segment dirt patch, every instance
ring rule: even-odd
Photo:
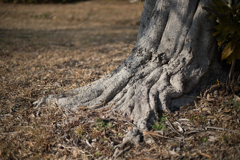
[[[45,95],[61,93],[90,83],[106,75],[116,68],[129,54],[135,43],[140,18],[143,7],[142,3],[131,4],[126,1],[116,1],[98,0],[64,5],[60,4],[36,5],[0,4],[0,158],[5,159],[94,159],[98,158],[141,159],[208,159],[239,159],[240,155],[239,142],[239,118],[240,109],[239,100],[234,97],[223,92],[214,97],[214,93],[225,89],[221,85],[205,95],[199,97],[194,105],[182,106],[179,111],[168,114],[159,113],[159,120],[153,127],[152,131],[143,133],[145,141],[139,146],[128,144],[122,148],[117,148],[126,133],[134,127],[131,122],[116,116],[115,118],[107,116],[110,110],[90,110],[82,106],[82,110],[77,113],[66,110],[62,110],[53,104],[36,110],[31,103]]]

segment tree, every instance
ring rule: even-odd
[[[211,1],[207,0],[193,0],[189,1],[175,0],[145,0],[143,11],[136,44],[132,50],[130,55],[120,66],[105,77],[83,87],[71,90],[63,94],[55,95],[50,95],[41,99],[36,102],[38,108],[44,103],[55,103],[60,107],[76,110],[80,107],[84,106],[97,109],[102,108],[112,108],[113,113],[122,115],[132,120],[135,125],[139,128],[145,130],[149,129],[157,118],[157,113],[161,110],[168,112],[174,107],[178,107],[187,102],[194,100],[193,96],[202,86],[206,86],[210,82],[209,77],[204,79],[204,76],[214,73],[213,79],[215,82],[219,75],[224,73],[219,71],[219,67],[215,57],[216,45],[213,35],[212,37],[214,20],[208,18],[210,14],[201,8],[208,5]]]

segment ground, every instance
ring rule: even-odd
[[[105,116],[112,110],[91,110],[84,107],[78,112],[72,112],[68,110],[62,110],[55,105],[51,105],[36,109],[32,103],[45,95],[61,93],[90,83],[106,75],[116,68],[123,60],[127,58],[134,46],[138,30],[141,13],[143,9],[143,3],[137,3],[131,4],[127,1],[117,1],[97,0],[71,4],[26,5],[16,4],[0,4],[0,159],[95,159],[99,158],[142,159],[240,159],[240,146],[239,125],[240,109],[238,88],[239,84],[235,84],[236,96],[224,92],[224,85],[216,83],[212,90],[205,91],[197,97],[195,103],[183,106],[177,111],[168,114],[159,112],[159,119],[150,132],[143,132],[144,141],[138,146],[129,144],[118,146],[123,140],[124,136],[134,127],[132,123],[120,117],[109,117]]]

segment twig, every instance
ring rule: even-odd
[[[211,92],[211,91],[216,89],[221,86],[218,84],[214,84],[216,85],[212,85],[208,90],[206,90],[203,96],[204,97],[208,96],[207,95],[207,93]]]
[[[168,119],[169,118],[166,118],[167,122],[168,122],[170,127],[171,127],[172,131],[176,133],[182,137],[183,137],[184,140],[186,138],[176,130]]]
[[[89,152],[81,150],[77,147],[66,146],[66,145],[61,144],[57,144],[58,147],[63,147],[63,148],[68,150],[75,149],[76,149],[82,153],[85,154],[86,152],[89,153]]]
[[[114,159],[118,158],[120,156],[131,149],[133,147],[129,146],[123,150],[117,154],[117,155]]]
[[[223,128],[215,127],[206,127],[206,129],[211,129],[220,130],[232,132],[238,134],[240,134],[240,132],[235,131]]]
[[[213,158],[209,155],[204,153],[198,153],[201,155],[208,158],[208,159],[212,159]]]
[[[87,139],[86,140],[86,144],[90,147],[92,148],[93,146],[89,143]]]

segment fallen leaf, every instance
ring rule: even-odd
[[[222,115],[221,118],[223,121],[227,121],[232,119],[234,117],[227,115]]]
[[[234,94],[234,100],[235,102],[239,102],[240,104],[240,97]]]
[[[180,123],[176,121],[172,123],[174,124],[173,125],[177,127],[179,132],[183,133],[183,130]]]
[[[152,136],[158,136],[159,134],[155,132],[151,131],[145,132],[144,130],[143,134],[145,135]]]
[[[233,110],[231,109],[227,110],[224,110],[223,113],[229,113]]]
[[[131,129],[132,131],[132,127],[131,127],[126,128],[130,131]]]
[[[210,100],[210,94],[207,94],[207,100]]]
[[[78,150],[76,149],[74,149],[72,153],[75,158],[76,158],[78,154]]]
[[[217,117],[213,116],[208,116],[205,118],[210,119],[215,119]]]
[[[169,151],[169,154],[173,156],[179,156],[179,154],[177,152],[173,151]]]
[[[214,141],[218,140],[218,138],[214,136],[209,136],[208,141],[211,142],[216,142]]]
[[[32,147],[34,146],[32,142],[29,142],[29,146]]]
[[[213,158],[209,155],[204,153],[198,153],[201,155],[210,159],[211,159]]]
[[[188,121],[186,122],[191,121],[189,119],[185,118],[181,118],[177,120],[180,122],[183,122]]]

